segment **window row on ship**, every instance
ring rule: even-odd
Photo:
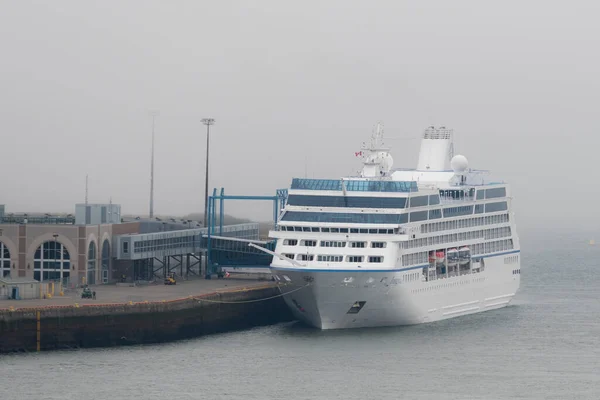
[[[453,230],[478,226],[495,224],[508,223],[510,219],[509,214],[497,214],[492,216],[487,216],[467,218],[460,219],[449,221],[444,221],[422,224],[420,228],[422,233],[428,233],[449,230]]]
[[[448,189],[440,190],[439,194],[429,195],[413,195],[410,197],[371,197],[347,195],[320,195],[290,194],[287,200],[287,204],[292,206],[313,207],[361,208],[398,208],[396,209],[423,207],[441,204],[440,199],[445,200],[452,200],[475,201],[493,199],[506,197],[506,187],[497,187],[499,188],[479,189],[475,192],[475,188],[465,189]]]
[[[455,233],[409,240],[400,243],[400,248],[407,249],[447,243],[460,242],[477,239],[481,239],[488,240],[512,236],[511,227],[507,226],[503,227],[474,231]],[[343,241],[304,239],[292,239],[288,238],[283,240],[283,246],[290,246],[318,247],[341,248],[347,247],[352,248],[367,248],[369,243],[371,248],[387,248],[387,242],[377,241],[368,242],[364,241]]]
[[[352,241],[348,242],[344,241],[322,241],[318,242],[317,240],[307,239],[300,240],[296,239],[283,239],[283,246],[296,246],[299,242],[301,246],[312,247],[316,247],[319,242],[319,247],[328,247],[339,248],[346,247],[346,244],[350,248],[364,248],[368,247],[366,241]],[[370,248],[386,248],[387,242],[374,241],[370,243]]]
[[[429,223],[422,224],[420,228],[422,233],[428,233],[447,230],[453,230],[493,224],[509,223],[509,214],[495,214],[497,215],[467,218]],[[401,228],[390,229],[374,228],[350,228],[328,227],[315,227],[278,225],[277,230],[291,232],[336,233],[371,234],[399,234],[403,233]]]
[[[401,242],[402,248],[406,249],[427,246],[445,243],[459,242],[463,242],[468,240],[481,239],[487,240],[512,236],[511,228],[507,226],[506,227],[494,228],[489,229],[447,234],[443,235],[426,237],[422,238],[409,240],[404,242]]]
[[[509,251],[514,249],[514,244],[512,239],[506,239],[502,240],[468,245],[471,251],[472,256],[505,251]],[[406,254],[402,256],[402,265],[407,266],[417,264],[427,264],[429,260],[429,255],[430,251],[415,252],[417,253]]]
[[[383,263],[385,256],[375,255],[366,256],[356,255],[319,255],[299,253],[290,253],[286,252],[281,254],[290,259],[301,261],[313,261],[333,263],[345,261],[349,263],[361,263],[365,262],[372,263]],[[514,246],[512,238],[502,240],[473,244],[469,245],[472,255],[478,255],[513,250]],[[402,256],[402,265],[406,266],[422,264],[427,264],[429,260],[430,251],[423,251],[414,253],[406,254]]]
[[[334,223],[346,223],[359,224],[363,223],[382,224],[400,224],[445,218],[450,218],[477,214],[508,211],[508,203],[505,201],[482,204],[442,208],[404,213],[387,214],[383,213],[350,213],[319,211],[298,211],[286,210],[280,221],[314,222],[325,223],[329,222]]]
[[[372,263],[383,263],[384,256],[377,255],[373,256],[343,255],[320,255],[306,254],[282,253],[282,255],[290,259],[301,261],[312,261],[327,262],[332,262],[332,263],[345,261],[349,263],[361,263],[365,262]]]

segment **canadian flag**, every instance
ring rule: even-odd
[[[358,157],[363,155],[363,152],[361,151],[357,152],[355,152],[355,156]]]

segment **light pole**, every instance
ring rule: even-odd
[[[154,214],[153,212],[154,200],[154,153],[155,131],[155,118],[159,115],[158,111],[150,111],[150,115],[152,118],[152,135],[151,158],[151,172],[150,193],[149,214],[149,218],[153,218]]]
[[[215,120],[211,118],[205,118],[200,121],[207,127],[207,134],[206,157],[206,161],[205,192],[204,216],[204,227],[208,226],[207,225],[208,201],[208,190],[209,168],[209,140],[210,126],[214,124]]]
[[[56,271],[57,257],[57,240],[58,234],[54,233],[53,236],[55,245],[54,248],[54,271]],[[42,274],[41,280],[43,280],[43,271]],[[62,277],[62,273],[60,276]]]

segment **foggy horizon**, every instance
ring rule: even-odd
[[[489,3],[470,1],[416,3],[389,1],[366,3],[342,1],[290,3],[264,1],[254,4],[244,2],[138,1],[92,3],[62,0],[50,3],[4,2],[0,20],[0,44],[5,51],[1,71],[0,117],[3,151],[0,159],[3,187],[0,204],[6,204],[6,212],[74,212],[75,204],[85,201],[85,176],[89,175],[89,203],[120,203],[123,215],[147,215],[149,210],[152,109],[161,112],[156,121],[154,215],[181,215],[203,212],[206,130],[200,119],[212,117],[217,121],[211,128],[209,193],[222,186],[227,194],[272,196],[278,188],[288,188],[293,177],[337,178],[357,173],[362,163],[353,155],[370,136],[376,123],[382,121],[396,168],[416,166],[422,131],[430,125],[451,127],[455,133],[455,153],[467,156],[471,168],[490,170],[493,177],[510,184],[517,226],[560,231],[559,227],[597,230],[596,201],[597,106],[600,93],[600,55],[594,49],[600,34],[597,18],[600,5],[591,1],[550,4],[542,1]],[[272,203],[227,201],[225,211],[229,215],[263,221],[271,219]],[[569,201],[579,206],[566,212],[562,205]]]

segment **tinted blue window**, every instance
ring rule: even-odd
[[[408,222],[408,214],[362,214],[340,213],[318,212],[306,212],[286,211],[282,218],[283,221],[325,222],[348,223],[373,223],[400,224]]]
[[[494,203],[489,203],[485,205],[485,212],[487,213],[491,212],[506,211],[507,209],[507,202],[496,202]]]
[[[477,191],[476,200],[483,200],[485,197],[485,190],[479,190]]]
[[[486,189],[486,199],[497,198],[506,196],[506,189],[503,187],[499,188]]]
[[[415,222],[427,220],[428,212],[426,211],[421,211],[417,212],[414,212],[410,213],[410,222]]]
[[[384,192],[418,192],[416,181],[365,181],[351,180],[349,181],[344,181],[344,185],[347,191],[361,191]],[[294,178],[291,185],[291,189],[314,190],[327,190],[342,191],[342,180],[312,179],[306,179]]]
[[[287,204],[296,206],[321,207],[339,207],[362,208],[405,208],[406,202],[406,198],[387,198],[346,196],[322,196],[300,195],[293,194],[288,197]]]
[[[473,206],[463,206],[459,207],[455,207],[445,208],[443,210],[444,219],[445,218],[460,216],[469,215],[473,214]]]
[[[442,213],[441,209],[435,209],[429,211],[429,219],[437,219],[442,217]]]
[[[418,207],[427,206],[428,204],[428,196],[419,196],[415,197],[411,197],[410,200],[410,207]]]
[[[440,200],[439,195],[430,195],[429,198],[429,205],[435,205],[440,204]]]
[[[405,208],[406,204],[406,198],[376,198],[354,197],[346,197],[346,201],[347,207],[358,208]]]
[[[477,204],[479,205],[475,205],[475,214],[483,213],[484,211],[484,205],[482,204]]]

